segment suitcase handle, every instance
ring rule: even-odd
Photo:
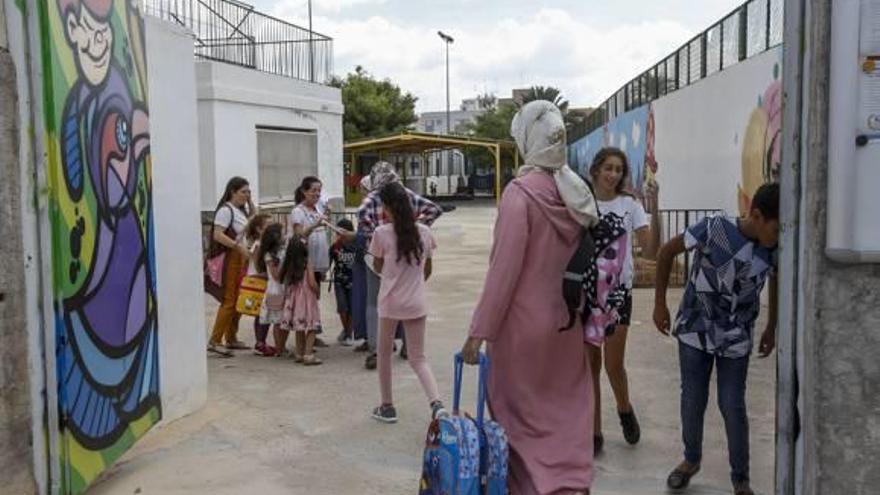
[[[479,371],[478,386],[477,409],[477,415],[476,422],[479,429],[483,428],[484,413],[487,391],[486,391],[489,368],[489,359],[487,355],[481,352],[479,355]],[[454,359],[454,380],[453,403],[453,415],[459,415],[460,407],[464,361],[461,352],[455,354]]]

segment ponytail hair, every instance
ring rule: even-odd
[[[403,186],[397,182],[392,182],[382,187],[379,191],[379,197],[384,208],[392,213],[393,226],[397,239],[397,262],[404,258],[408,264],[420,264],[424,250],[416,221],[410,198]]]

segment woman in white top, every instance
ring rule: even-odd
[[[223,299],[217,313],[208,347],[208,351],[226,355],[230,354],[219,349],[223,339],[227,349],[248,349],[247,345],[237,339],[238,325],[240,317],[235,308],[239,287],[239,279],[249,259],[250,253],[245,243],[243,233],[254,209],[251,200],[249,182],[242,177],[233,177],[228,182],[223,196],[219,202],[214,215],[212,244],[225,251],[223,283]]]
[[[321,201],[321,194],[322,184],[319,179],[313,176],[309,176],[304,178],[295,193],[296,205],[289,215],[288,222],[288,237],[296,235],[308,240],[309,260],[314,267],[315,277],[319,285],[324,280],[330,264],[329,255],[329,243],[327,230],[324,225],[328,220],[327,214]]]

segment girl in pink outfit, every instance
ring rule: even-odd
[[[309,365],[319,365],[323,362],[314,355],[314,346],[316,334],[321,325],[318,297],[319,286],[316,280],[313,268],[309,261],[308,248],[303,238],[295,235],[288,242],[281,274],[282,280],[286,287],[285,300],[281,325],[287,330],[296,332],[296,342],[294,356],[294,361]]]
[[[374,266],[381,279],[378,297],[379,335],[377,348],[381,398],[382,404],[373,410],[372,417],[380,422],[393,423],[397,421],[396,411],[393,405],[391,385],[391,358],[394,335],[399,322],[403,323],[408,351],[409,364],[418,377],[429,402],[433,418],[443,410],[436,381],[424,354],[425,327],[428,310],[424,284],[431,274],[432,266],[431,256],[436,244],[429,228],[416,222],[409,197],[403,186],[396,182],[384,186],[378,193],[390,222],[375,229],[369,250],[375,259]]]

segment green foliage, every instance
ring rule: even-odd
[[[347,75],[344,79],[338,78],[331,80],[330,85],[341,89],[342,99],[345,109],[343,120],[344,141],[379,136],[404,131],[416,122],[415,105],[417,98],[408,92],[404,93],[398,86],[389,80],[378,80],[358,65],[354,72]]]
[[[476,117],[475,121],[467,126],[467,132],[474,137],[492,139],[510,139],[510,126],[513,118],[517,111],[516,106],[507,104],[493,107]]]
[[[563,98],[560,90],[554,87],[534,86],[522,97],[521,105],[523,105],[532,101],[541,100],[545,100],[550,102],[557,106],[563,115],[567,115],[569,104],[569,102]]]
[[[513,105],[509,104],[503,105],[493,105],[488,110],[476,117],[475,121],[467,126],[467,134],[479,138],[502,140],[511,140],[510,132],[511,122],[518,109]],[[478,148],[469,148],[464,151],[470,165],[479,169],[494,168],[495,164],[493,155],[486,150]],[[490,95],[485,95],[480,98],[488,98]]]

